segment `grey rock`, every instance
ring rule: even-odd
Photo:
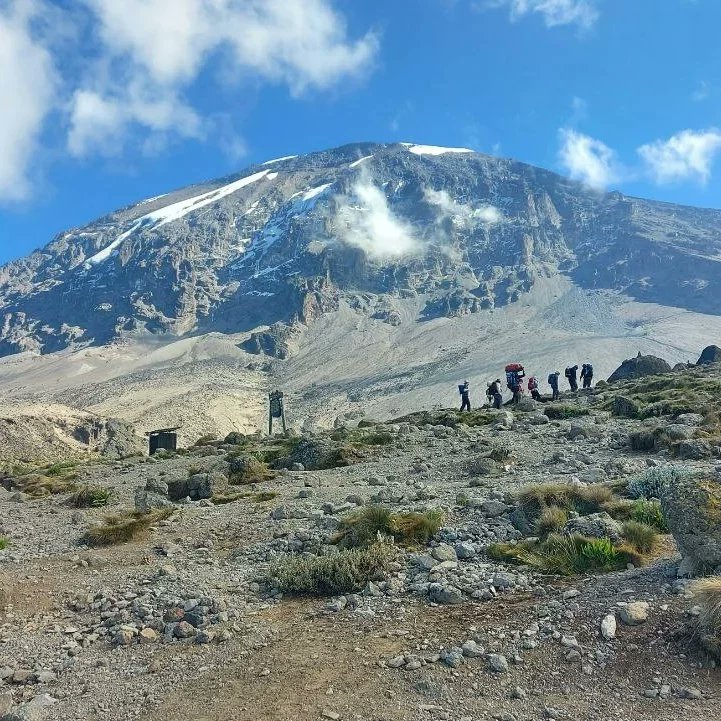
[[[646,622],[648,618],[650,607],[647,602],[632,602],[621,608],[619,612],[619,615],[624,624],[631,626],[639,625]]]
[[[430,600],[438,604],[449,605],[458,604],[464,602],[464,597],[461,591],[454,586],[439,584],[441,583],[431,583],[429,586],[429,594]]]
[[[615,541],[620,540],[622,535],[622,529],[619,523],[614,520],[607,512],[601,512],[575,518],[569,519],[563,527],[563,532],[567,534],[578,533],[591,538],[608,538]]]
[[[493,653],[488,655],[488,662],[490,670],[496,673],[506,673],[509,669],[509,665],[507,660],[504,655],[498,654]]]

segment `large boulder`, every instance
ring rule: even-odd
[[[665,360],[651,355],[643,355],[639,352],[637,357],[630,359],[624,360],[620,367],[609,377],[608,381],[613,382],[621,380],[634,379],[671,372],[672,368]]]
[[[210,499],[213,495],[226,491],[228,486],[228,479],[224,474],[217,472],[211,472],[209,473],[197,473],[192,475],[185,479],[176,479],[168,481],[168,494],[170,499],[178,501],[188,497],[192,500]]]
[[[718,480],[699,474],[690,474],[678,477],[675,483],[664,484],[661,495],[661,500],[663,512],[683,559],[679,573],[683,575],[697,575],[721,571],[721,485]]]
[[[715,345],[710,345],[703,350],[698,360],[696,365],[704,365],[716,363],[721,363],[721,348]]]

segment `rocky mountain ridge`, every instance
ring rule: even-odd
[[[179,336],[217,331],[235,333],[273,326],[247,342],[246,350],[283,357],[292,352],[294,339],[309,323],[343,307],[392,327],[404,322],[404,301],[417,300],[418,314],[412,321],[465,315],[515,304],[542,279],[565,276],[582,289],[619,291],[632,299],[721,316],[721,212],[629,198],[618,193],[601,194],[540,168],[469,151],[408,144],[359,143],[321,152],[269,161],[215,182],[193,186],[119,210],[89,225],[60,235],[43,249],[0,268],[0,356],[26,351],[44,353],[151,335]]]

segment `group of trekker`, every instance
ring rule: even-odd
[[[521,364],[512,363],[505,366],[506,386],[512,394],[511,404],[516,404],[520,401],[524,393],[524,380],[526,376],[524,368]],[[564,373],[571,391],[575,393],[579,388],[579,376],[584,389],[591,388],[593,376],[593,366],[589,363],[583,363],[579,372],[579,365],[567,367]],[[497,379],[487,385],[486,394],[489,405],[497,409],[501,407],[503,400],[502,379]],[[540,393],[538,379],[534,376],[530,376],[527,382],[527,389],[533,399],[540,402],[544,402],[549,399],[543,397]],[[471,411],[469,380],[458,386],[461,397],[461,411]],[[560,396],[559,384],[560,372],[556,371],[548,375],[547,382],[551,389],[551,400],[558,400]]]

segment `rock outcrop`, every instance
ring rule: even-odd
[[[710,345],[703,350],[697,362],[697,365],[706,365],[721,362],[721,347],[714,345]]]
[[[671,372],[672,368],[665,360],[651,355],[643,355],[640,353],[634,358],[624,360],[620,367],[609,377],[608,382],[612,382],[639,378]]]

